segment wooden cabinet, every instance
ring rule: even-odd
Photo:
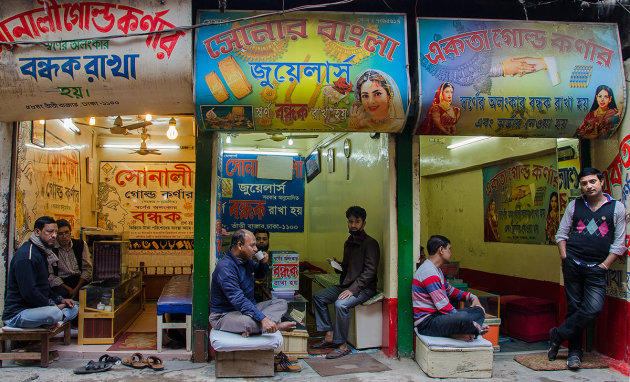
[[[79,293],[79,323],[78,344],[113,344],[116,340],[135,320],[142,312],[144,308],[144,293],[142,281],[142,272],[129,272],[128,277],[122,281],[111,284],[91,284],[82,288]]]

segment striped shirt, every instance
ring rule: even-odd
[[[427,260],[422,263],[415,273],[412,283],[412,297],[414,320],[414,327],[433,314],[450,314],[458,312],[450,303],[449,297],[461,301],[472,301],[477,297],[471,293],[462,291],[453,287],[447,283],[441,270],[437,268],[431,261]]]

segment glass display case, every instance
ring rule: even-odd
[[[121,281],[112,280],[101,282],[94,282],[83,287],[79,294],[79,327],[78,344],[105,344],[114,343],[120,334],[126,330],[141,313],[144,308],[144,298],[142,278],[142,272],[133,271],[124,274]]]

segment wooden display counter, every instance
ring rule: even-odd
[[[144,309],[144,290],[142,286],[142,273],[133,271],[127,279],[114,285],[104,286],[89,285],[81,289],[79,293],[79,321],[78,344],[113,344],[118,338],[138,317]],[[110,295],[109,304],[102,304],[107,301],[106,295]]]

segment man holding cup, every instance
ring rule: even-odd
[[[292,331],[296,326],[295,322],[281,322],[281,318],[287,311],[287,300],[279,299],[264,301],[256,304],[254,297],[254,278],[263,278],[268,270],[268,254],[258,251],[254,235],[249,230],[239,230],[233,234],[230,248],[219,261],[213,273],[210,294],[210,323],[214,329],[235,333],[241,333],[245,338],[251,334],[259,334],[263,332],[272,333],[278,330],[285,331]],[[260,261],[254,262],[253,258],[256,253]]]

